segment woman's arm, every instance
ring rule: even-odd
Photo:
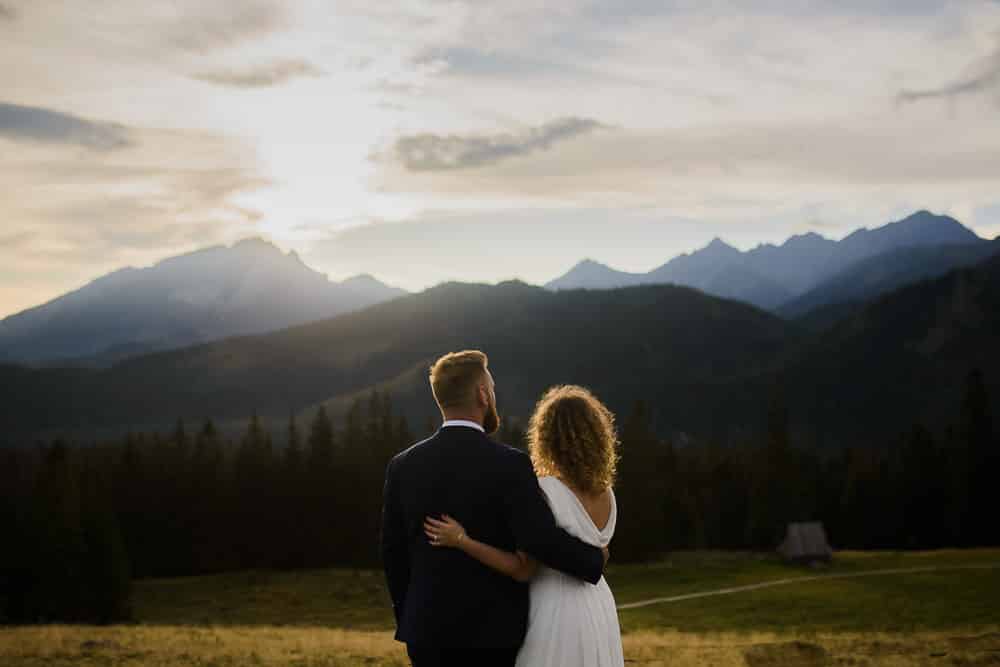
[[[530,580],[537,570],[537,562],[523,552],[508,552],[478,541],[468,536],[461,524],[448,515],[444,515],[442,520],[427,517],[423,526],[432,546],[457,548],[488,567],[514,579],[523,582]]]

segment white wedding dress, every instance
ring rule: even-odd
[[[596,586],[540,565],[530,584],[530,611],[527,634],[516,661],[517,667],[622,667],[624,663],[619,622],[612,593],[604,577]],[[607,546],[613,537],[617,515],[617,504],[612,490],[610,516],[604,530],[599,530],[576,495],[560,480],[550,475],[539,479],[558,524],[569,533],[594,546]]]

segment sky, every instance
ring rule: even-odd
[[[997,0],[688,1],[406,0],[400,2],[279,0],[133,2],[128,0],[0,0],[0,317],[46,301],[124,265],[141,266],[201,247],[262,235],[337,280],[362,272],[414,291],[444,280],[546,282],[587,257],[623,270],[644,271],[719,237],[743,250],[811,230],[836,239],[861,226],[875,227],[922,208],[954,216],[985,238],[1000,235],[1000,6]]]

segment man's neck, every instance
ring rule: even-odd
[[[448,413],[442,415],[444,421],[467,421],[476,423],[482,426],[484,421],[484,418],[482,414],[472,413]]]

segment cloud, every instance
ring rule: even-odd
[[[207,3],[200,5],[197,11],[185,13],[167,27],[165,37],[169,45],[183,51],[202,53],[233,46],[242,42],[269,34],[286,25],[287,17],[284,4],[275,1],[255,0],[251,2],[227,3]]]
[[[970,68],[972,73],[947,84],[934,88],[918,90],[904,90],[898,93],[897,101],[901,103],[914,102],[927,99],[951,98],[978,93],[994,89],[1000,89],[1000,46],[991,55],[981,60]]]
[[[379,164],[374,183],[381,192],[413,193],[454,199],[513,198],[521,202],[616,201],[629,205],[700,200],[707,203],[720,194],[739,197],[747,192],[783,190],[788,193],[813,186],[865,189],[873,185],[896,186],[974,187],[1000,179],[1000,135],[941,133],[937,120],[897,118],[892,128],[879,123],[835,124],[825,120],[642,130],[614,128],[582,136],[556,150],[531,152],[515,162],[479,160],[480,168],[463,170],[452,167],[458,158],[430,153],[412,155],[403,150],[399,163]],[[425,168],[427,160],[433,166],[442,161],[450,168]],[[440,150],[453,149],[446,140]]]
[[[606,127],[599,122],[586,118],[565,117],[515,133],[467,135],[442,135],[426,133],[401,137],[395,142],[394,149],[395,156],[408,171],[438,171],[473,168],[493,164],[509,158],[547,150],[554,144]]]
[[[257,173],[255,152],[238,140],[208,132],[131,127],[135,141],[120,150],[93,152],[59,143],[31,143],[16,151],[6,151],[0,165],[0,210],[3,222],[0,243],[0,284],[20,284],[17,291],[0,289],[0,316],[45,301],[123,265],[143,265],[162,257],[256,233],[259,213],[241,201],[241,197],[269,183]]]
[[[26,246],[30,241],[36,237],[36,233],[29,231],[22,231],[9,234],[0,235],[0,246],[5,248],[16,249]]]
[[[296,78],[309,77],[319,77],[324,74],[323,70],[307,61],[299,59],[295,60],[284,60],[245,69],[228,69],[208,71],[195,74],[192,78],[209,83],[221,86],[241,88],[253,88],[277,86]]]
[[[131,141],[128,129],[121,125],[113,123],[93,121],[69,114],[42,108],[0,103],[0,136],[19,141],[28,141],[50,143],[73,144],[96,150],[109,150],[118,149],[130,145]]]

